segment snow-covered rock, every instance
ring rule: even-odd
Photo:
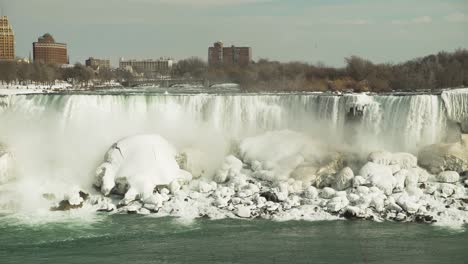
[[[328,187],[325,187],[320,193],[320,197],[324,199],[330,199],[334,197],[336,193],[337,192],[333,189]]]
[[[176,161],[176,150],[172,145],[159,135],[141,135],[126,138],[114,144],[106,154],[104,163],[97,169],[96,176],[95,185],[100,188],[102,193],[107,196],[116,186],[116,181],[124,179],[130,189],[135,193],[144,196],[148,196],[152,194],[156,185],[166,185],[179,178],[187,177],[187,173],[182,171]]]
[[[304,196],[308,199],[314,199],[318,197],[318,193],[317,189],[313,186],[308,186],[304,192]]]
[[[384,191],[387,195],[391,194],[396,184],[396,180],[392,173],[392,170],[387,166],[371,162],[367,162],[361,169],[359,174],[370,182],[370,184],[379,188]]]
[[[441,143],[428,146],[424,148],[420,151],[418,155],[419,165],[435,175],[443,171],[455,171],[460,173],[464,171],[468,170],[468,134],[463,134],[460,142],[445,144]]]
[[[454,171],[442,171],[444,172],[440,172],[436,177],[436,179],[438,182],[447,183],[454,183],[459,181],[460,179],[460,177],[458,173]]]
[[[392,153],[385,151],[379,151],[375,152],[372,152],[368,157],[368,161],[378,164],[383,165],[398,165],[402,169],[408,169],[412,168],[417,167],[417,158],[413,155],[409,153]]]
[[[336,177],[335,188],[337,190],[343,190],[347,189],[351,187],[353,182],[354,174],[351,168],[347,167],[345,167],[338,173]]]

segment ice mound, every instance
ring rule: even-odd
[[[142,196],[151,196],[156,185],[166,185],[180,178],[191,178],[191,174],[180,169],[176,159],[177,151],[172,145],[159,135],[141,135],[126,138],[114,144],[106,153],[104,163],[100,165],[96,172],[96,177],[95,186],[99,188],[104,195],[108,195],[112,192],[120,194],[124,194],[129,197]]]

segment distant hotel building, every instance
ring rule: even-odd
[[[94,69],[110,68],[110,60],[106,59],[98,59],[91,57],[85,61],[85,65]]]
[[[122,69],[128,69],[128,70],[151,75],[155,76],[159,74],[167,74],[172,68],[173,64],[173,60],[169,58],[161,58],[157,60],[147,59],[149,60],[125,60],[121,59],[119,62],[119,67]]]
[[[216,42],[213,47],[210,47],[208,53],[208,60],[209,66],[234,65],[242,66],[246,66],[250,64],[252,60],[252,47],[237,47],[233,46],[229,47],[224,47],[224,44],[221,42]]]
[[[5,16],[1,16],[0,19],[0,60],[14,60],[15,58],[15,50],[14,33],[7,17]]]
[[[49,64],[56,64],[61,65],[68,64],[67,45],[62,43],[56,43],[54,39],[51,35],[47,33],[38,39],[38,42],[33,42],[33,54],[34,62]]]

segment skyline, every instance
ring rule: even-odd
[[[164,56],[173,57],[177,60],[193,56],[207,60],[208,47],[218,40],[238,46],[249,46],[253,48],[254,61],[263,58],[284,61],[302,61],[312,63],[322,62],[331,66],[343,66],[345,57],[356,55],[377,62],[399,62],[444,50],[449,51],[468,47],[468,34],[465,29],[468,25],[468,2],[459,0],[441,1],[433,0],[407,2],[399,0],[388,3],[381,1],[358,0],[352,2],[341,0],[324,1],[284,0],[154,0],[123,0],[117,1],[103,0],[97,1],[83,0],[78,3],[70,0],[18,0],[12,1],[0,0],[3,15],[8,15],[16,36],[16,54],[27,58],[32,50],[32,42],[45,33],[51,33],[58,42],[66,42],[69,47],[71,63],[82,62],[89,57],[109,58],[115,66],[121,56],[128,59],[158,58]]]

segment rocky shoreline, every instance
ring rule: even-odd
[[[423,149],[420,159],[409,153],[372,152],[362,160],[356,154],[331,152],[318,158],[314,155],[320,147],[302,135],[289,131],[279,131],[244,140],[237,145],[233,154],[227,157],[221,167],[212,175],[204,175],[204,171],[194,159],[201,158],[189,151],[172,158],[179,162],[174,168],[182,173],[170,181],[155,183],[144,190],[130,184],[136,179],[121,177],[116,173],[128,158],[125,153],[136,154],[134,147],[138,149],[153,144],[148,138],[135,138],[115,144],[106,155],[105,164],[97,170],[95,187],[100,193],[90,191],[88,195],[83,192],[70,194],[65,207],[58,204],[54,209],[65,210],[87,207],[100,212],[182,217],[190,219],[199,218],[219,219],[224,218],[241,218],[245,219],[260,218],[282,221],[291,220],[315,220],[360,219],[380,221],[414,222],[455,226],[465,225],[468,220],[468,173],[466,169],[468,159],[462,160],[454,165],[448,152],[454,148],[443,148],[446,152],[438,152],[440,157],[446,158],[446,162],[438,166],[439,172],[421,167],[417,164],[437,165],[428,161],[438,155],[427,157]],[[295,142],[281,143],[282,153],[276,153],[278,146],[263,146],[261,142],[280,142],[287,139],[295,138]],[[455,144],[468,154],[468,146],[464,142]]]

